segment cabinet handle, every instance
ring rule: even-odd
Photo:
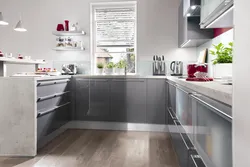
[[[59,80],[57,81],[51,81],[41,82],[37,83],[37,86],[41,86],[52,85],[62,83],[67,83],[71,81],[69,80]]]
[[[115,79],[111,81],[118,82],[145,82],[145,80],[135,80],[127,79],[121,80]]]
[[[196,155],[191,155],[191,158],[195,166],[195,167],[199,167],[197,164],[195,159],[201,159],[200,156]],[[206,167],[205,164],[204,166]]]
[[[169,114],[172,119],[175,120],[178,118],[174,117],[171,111],[172,109],[169,108],[168,111]]]
[[[194,150],[194,147],[189,147],[187,143],[186,142],[186,141],[183,136],[180,129],[178,128],[181,127],[184,129],[185,128],[183,128],[181,123],[179,121],[177,122],[176,122],[178,126],[177,127],[179,131],[179,133],[181,137],[181,140],[182,138],[184,145],[185,143],[185,148],[186,146],[187,150]],[[184,131],[185,131],[186,130],[184,130]]]
[[[56,94],[48,96],[40,97],[37,99],[37,102],[43,101],[49,99],[61,96],[65,94],[70,93],[70,91],[66,91],[66,92]]]
[[[58,106],[57,106],[42,112],[38,112],[37,117],[38,118],[42,116],[46,115],[52,112],[54,112],[58,109],[65,106],[70,104],[70,102],[68,102],[62,105]]]
[[[195,96],[193,96],[195,95],[191,95],[192,98],[198,101],[208,107],[212,109],[212,111],[217,111],[215,112],[217,115],[218,113],[223,116],[224,118],[232,120],[232,116],[231,116],[227,114],[215,107],[201,99],[197,97],[195,97],[197,96],[203,96],[199,94],[195,94],[197,95]],[[217,112],[218,112],[217,114],[216,112]]]

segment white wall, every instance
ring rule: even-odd
[[[207,48],[210,50],[211,49],[213,49],[213,44],[218,45],[216,44],[222,43],[227,45],[229,42],[233,42],[234,30],[232,29],[211,40],[197,48],[197,53],[199,56],[199,53]],[[209,72],[209,76],[213,77],[213,66],[212,59],[213,61],[216,57],[212,55],[209,54],[208,56]]]
[[[249,151],[250,145],[250,129],[249,131],[250,123],[250,112],[249,108],[250,98],[250,85],[249,87],[250,79],[250,59],[249,52],[250,44],[249,40],[250,34],[250,21],[248,18],[250,15],[249,5],[250,7],[250,1],[242,0],[235,0],[235,55],[233,63],[233,124],[233,157],[234,167],[250,167],[250,155]]]
[[[89,34],[90,30],[90,2],[117,1],[122,1],[120,0],[72,0],[68,1],[56,0],[4,0],[0,0],[0,11],[2,11],[6,20],[11,24],[6,27],[0,27],[0,49],[4,52],[10,52],[15,54],[20,53],[31,56],[35,59],[38,58],[49,60],[50,64],[47,66],[51,65],[53,60],[58,61],[90,61],[90,38]],[[196,49],[177,49],[178,39],[178,10],[179,0],[137,0],[138,4],[138,61],[147,61],[152,60],[152,55],[166,55],[167,60],[178,60],[191,61],[196,59]],[[88,34],[84,39],[84,41],[87,51],[78,53],[72,52],[56,52],[50,49],[55,46],[55,36],[52,35],[52,31],[55,30],[58,23],[62,23],[64,19],[68,19],[73,22],[79,21],[80,25]],[[14,32],[13,29],[19,18],[20,12],[21,14],[24,25],[29,31],[25,33]]]

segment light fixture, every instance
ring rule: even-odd
[[[215,23],[223,17],[228,13],[232,11],[234,9],[234,5],[231,7],[225,12],[213,21],[208,25],[207,24],[206,28],[209,28]]]
[[[181,48],[185,47],[187,44],[191,42],[191,40],[189,40],[187,41],[181,45]]]
[[[4,21],[3,15],[1,11],[0,14],[0,25],[5,25],[3,26],[10,24],[8,22]]]
[[[20,19],[17,24],[15,28],[13,29],[16,31],[21,32],[25,32],[28,30],[23,27],[21,17],[20,18]]]
[[[190,9],[195,10],[196,8],[196,6],[194,5],[190,7],[192,8]]]
[[[190,17],[192,15],[189,13],[185,16]]]

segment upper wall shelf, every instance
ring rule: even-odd
[[[47,63],[41,60],[37,61],[39,60],[34,60],[22,59],[12,58],[0,57],[0,62],[3,62],[7,64],[19,64],[32,65],[45,64]]]
[[[82,36],[86,35],[86,32],[82,31],[53,31],[52,34],[56,36]]]

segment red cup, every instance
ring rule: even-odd
[[[58,24],[57,27],[57,31],[64,31],[64,25],[62,24]]]

